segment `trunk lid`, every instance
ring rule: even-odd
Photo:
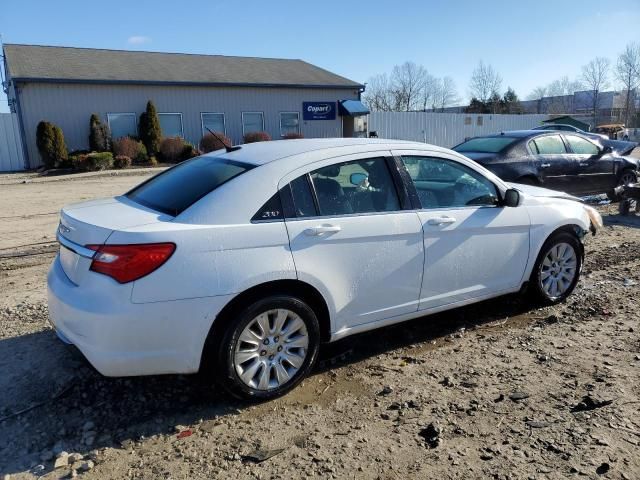
[[[105,243],[113,231],[120,230],[161,221],[171,221],[173,217],[160,213],[138,204],[123,196],[120,196],[72,204],[64,207],[61,212],[58,233],[60,244],[60,260],[65,273],[73,283],[80,285],[91,264],[92,253],[86,249],[86,245],[100,245]]]

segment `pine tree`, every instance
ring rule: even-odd
[[[151,155],[155,155],[159,150],[162,137],[162,133],[159,120],[155,106],[150,99],[147,104],[146,111],[140,115],[139,130],[139,135],[140,139],[145,145],[150,156]]]
[[[54,137],[54,141],[53,145],[52,156],[54,160],[54,166],[61,166],[68,161],[68,152],[62,130],[60,127],[53,125]]]
[[[97,114],[92,114],[90,120],[90,129],[89,140],[90,150],[99,152],[111,150],[111,135],[108,126],[102,122]]]
[[[38,150],[45,167],[52,168],[55,166],[55,158],[53,155],[55,139],[54,125],[46,121],[40,121],[37,127],[36,137]]]

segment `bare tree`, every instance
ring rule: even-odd
[[[392,71],[391,80],[394,89],[399,98],[400,102],[401,110],[408,111],[417,110],[422,107],[422,96],[424,92],[425,81],[428,73],[423,66],[408,61],[400,65],[395,66]]]
[[[424,79],[424,83],[421,95],[422,99],[422,110],[425,111],[429,108],[435,108],[436,98],[438,93],[439,85],[439,79],[428,73],[427,72]]]
[[[472,96],[484,103],[487,103],[493,96],[498,95],[502,84],[502,77],[494,70],[492,66],[481,61],[473,71],[470,83],[470,89]]]
[[[370,78],[366,85],[364,100],[371,111],[393,111],[397,109],[396,101],[397,99],[394,94],[390,79],[387,74],[381,74]]]
[[[636,43],[629,43],[618,58],[615,71],[615,76],[622,84],[626,92],[625,99],[625,104],[624,123],[628,127],[628,119],[632,104],[631,101],[632,92],[640,86],[640,44]]]
[[[564,76],[551,82],[546,88],[545,113],[557,114],[562,113],[569,113],[573,111],[574,105],[574,93],[582,88],[582,86],[579,81],[572,81],[566,76]]]
[[[442,111],[448,106],[458,101],[458,95],[454,80],[450,76],[446,76],[441,79],[436,79],[437,85],[434,97],[434,110],[438,109]]]
[[[547,92],[547,87],[545,86],[538,86],[527,96],[527,100],[537,100],[541,99],[546,96]]]
[[[596,123],[601,90],[608,86],[608,72],[610,64],[609,60],[604,57],[597,57],[586,65],[582,67],[582,79],[586,88],[591,92],[591,106],[593,110],[593,121],[595,127]]]

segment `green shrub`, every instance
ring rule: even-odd
[[[77,153],[69,155],[69,163],[72,168],[77,171],[87,171],[86,165],[86,161],[88,154],[86,153]]]
[[[200,151],[195,146],[188,142],[185,142],[184,146],[182,151],[181,158],[182,161],[190,159],[200,155]]]
[[[53,168],[55,164],[55,160],[53,154],[55,138],[54,127],[50,122],[42,121],[37,125],[36,137],[37,147],[41,157],[42,161],[46,168]]]
[[[203,153],[208,153],[217,150],[232,146],[232,141],[221,132],[215,132],[214,131],[215,135],[208,133],[202,137],[199,145],[200,149]]]
[[[108,126],[102,122],[97,114],[92,114],[90,118],[90,126],[89,143],[91,151],[107,151],[111,150],[111,134]]]
[[[140,115],[139,128],[139,137],[145,146],[149,155],[154,155],[159,152],[162,135],[159,119],[155,106],[150,99],[147,104],[146,111]]]
[[[147,164],[148,166],[153,167],[157,166],[158,164],[158,162],[155,156],[150,156],[148,159]]]
[[[132,164],[132,161],[130,157],[122,155],[119,155],[114,158],[113,163],[113,167],[117,169],[123,169],[130,168]]]
[[[95,152],[86,155],[86,159],[84,160],[85,170],[88,171],[97,171],[104,170],[112,168],[114,164],[114,160],[112,152]]]
[[[60,127],[53,125],[54,135],[54,145],[53,156],[55,160],[54,166],[61,167],[65,167],[68,163],[68,152],[62,130]]]
[[[49,169],[66,165],[68,161],[68,153],[65,142],[63,133],[61,129],[50,122],[42,121],[37,125],[36,138],[37,146],[43,162],[46,168]]]
[[[185,142],[181,137],[178,136],[174,137],[165,137],[160,144],[159,154],[162,161],[170,163],[177,163],[183,160],[183,153],[185,149]]]
[[[126,156],[136,163],[143,164],[147,162],[147,150],[143,143],[130,137],[123,137],[113,142],[113,152],[115,156]]]
[[[250,132],[245,134],[243,138],[244,143],[250,143],[266,141],[271,141],[271,136],[267,132],[262,131],[258,132]]]

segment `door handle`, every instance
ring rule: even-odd
[[[579,163],[579,166],[582,167],[588,167],[589,165],[589,163]]]
[[[542,163],[540,166],[540,168],[548,168],[552,165],[549,163]]]
[[[318,236],[322,235],[326,233],[335,233],[341,231],[341,227],[336,225],[323,225],[321,226],[317,226],[306,229],[304,231],[305,234],[311,236]]]
[[[451,224],[457,221],[456,220],[456,219],[452,217],[445,216],[443,217],[437,217],[428,219],[427,222],[428,225],[434,225]]]

